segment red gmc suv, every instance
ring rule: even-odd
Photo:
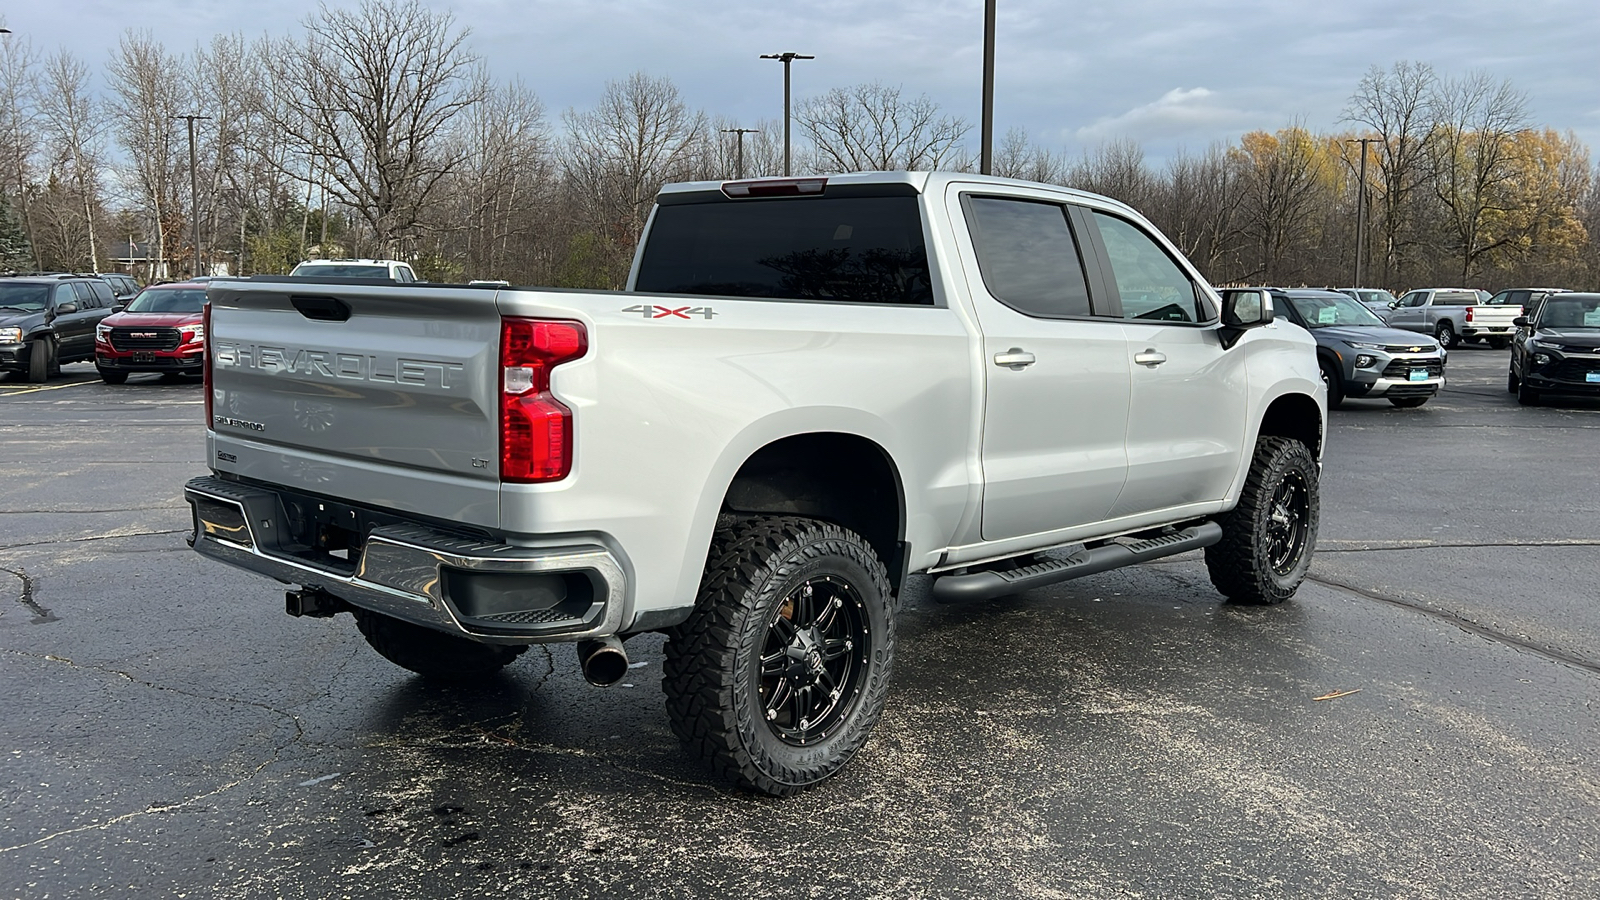
[[[195,283],[173,283],[145,288],[122,312],[107,317],[97,326],[95,340],[95,363],[101,377],[107,384],[122,384],[132,372],[153,372],[199,376],[203,374],[204,332],[202,322],[206,285]]]

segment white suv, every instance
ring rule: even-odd
[[[387,279],[397,282],[418,282],[409,264],[393,260],[371,259],[314,259],[301,262],[290,274],[299,277],[346,279]]]

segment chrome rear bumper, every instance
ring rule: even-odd
[[[188,539],[191,547],[207,557],[290,584],[325,590],[350,604],[465,637],[496,644],[569,641],[615,634],[622,626],[627,594],[625,571],[608,548],[594,544],[544,548],[519,547],[455,535],[421,524],[384,524],[370,530],[348,559],[312,554],[292,541],[282,501],[273,490],[204,476],[188,482],[183,493],[194,514],[194,530]]]

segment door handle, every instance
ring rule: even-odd
[[[1013,347],[1006,351],[995,354],[994,361],[996,365],[1008,368],[1014,371],[1020,371],[1037,361],[1034,355],[1019,348]]]
[[[1151,347],[1134,355],[1134,363],[1153,368],[1167,361],[1167,356]]]

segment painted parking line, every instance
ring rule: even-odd
[[[12,396],[81,386],[96,383],[95,381],[84,381],[64,384],[50,385],[15,390],[11,390],[4,386],[0,386],[0,396]]]

